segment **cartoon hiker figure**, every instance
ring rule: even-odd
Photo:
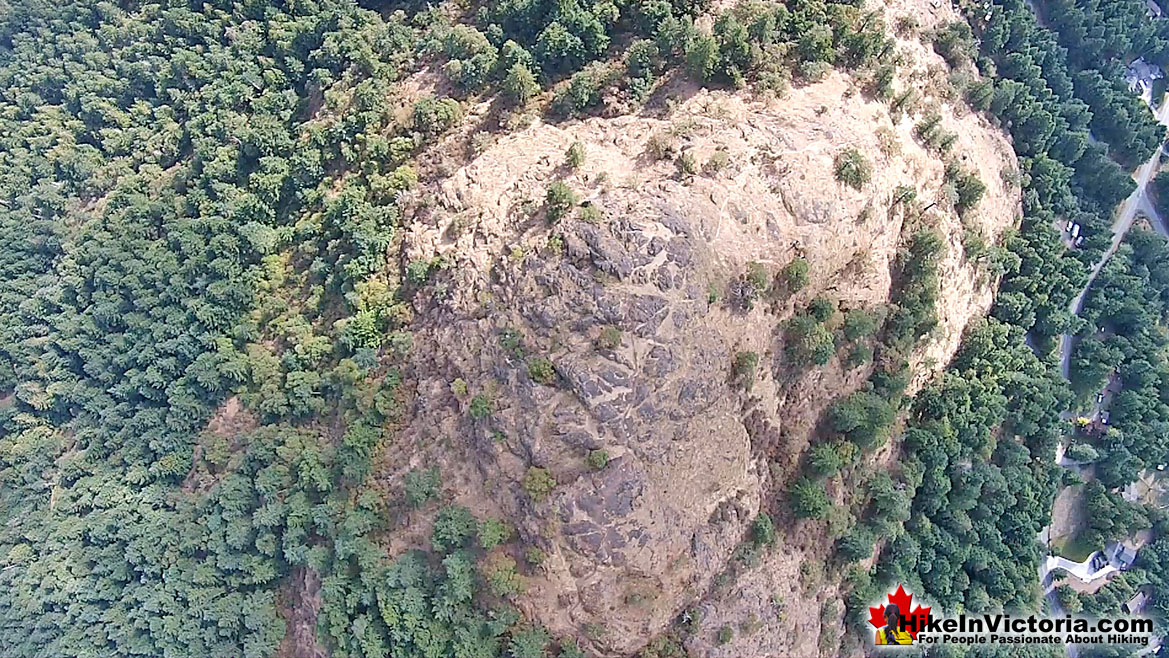
[[[897,604],[887,604],[884,609],[884,616],[886,625],[876,630],[875,645],[911,645],[913,640],[909,633],[901,627],[901,615]]]

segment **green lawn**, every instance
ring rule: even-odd
[[[1084,538],[1082,533],[1075,533],[1077,534],[1059,540],[1053,543],[1053,549],[1055,554],[1076,562],[1081,562],[1095,551],[1100,548],[1090,543]]]

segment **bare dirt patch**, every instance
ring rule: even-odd
[[[1054,501],[1052,511],[1052,520],[1050,528],[1050,538],[1053,546],[1061,546],[1067,544],[1085,528],[1085,514],[1084,485],[1076,485],[1062,488]],[[1082,560],[1083,556],[1062,555],[1076,561]]]
[[[321,605],[320,592],[320,576],[316,570],[306,566],[298,566],[293,568],[285,587],[281,593],[279,608],[287,625],[286,634],[279,646],[278,655],[308,658],[318,658],[328,655],[323,646],[317,641],[316,632],[317,619]]]

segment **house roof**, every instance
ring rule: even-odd
[[[1121,569],[1126,569],[1134,563],[1139,549],[1134,547],[1126,542],[1116,542],[1107,547],[1106,553],[1111,561],[1119,565]]]
[[[1125,608],[1129,614],[1136,614],[1140,613],[1148,602],[1149,596],[1144,590],[1138,590],[1136,594],[1125,603]]]

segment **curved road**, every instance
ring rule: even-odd
[[[1111,245],[1099,262],[1094,265],[1083,288],[1071,302],[1068,309],[1071,314],[1078,315],[1088,290],[1105,263],[1116,252],[1139,212],[1147,215],[1157,232],[1169,237],[1169,233],[1161,221],[1147,193],[1148,184],[1158,170],[1162,149],[1160,146],[1152,157],[1138,169],[1135,178],[1137,187],[1122,205],[1112,227],[1113,237]],[[1039,583],[1046,589],[1045,596],[1055,616],[1064,615],[1053,587],[1047,589],[1045,580],[1053,564],[1051,560],[1047,560],[1039,566]],[[1072,336],[1064,333],[1060,339],[1061,373],[1065,379],[1069,378]],[[1169,126],[1169,99],[1163,99],[1161,106],[1154,114],[1160,123]],[[1039,533],[1041,542],[1049,544],[1050,525]],[[1071,644],[1066,646],[1069,658],[1078,657],[1077,645]]]
[[[1151,158],[1138,169],[1135,179],[1138,186],[1121,206],[1120,211],[1112,226],[1113,238],[1110,247],[1092,269],[1085,285],[1069,306],[1069,312],[1074,315],[1079,315],[1086,293],[1103,266],[1118,249],[1139,212],[1149,216],[1156,230],[1163,235],[1169,235],[1159,218],[1147,193],[1148,184],[1158,170],[1162,148],[1158,148]],[[1063,334],[1060,341],[1061,361],[1061,373],[1065,378],[1069,378],[1072,336],[1068,334]],[[1160,123],[1169,126],[1169,100],[1164,100],[1159,109],[1154,114]]]

